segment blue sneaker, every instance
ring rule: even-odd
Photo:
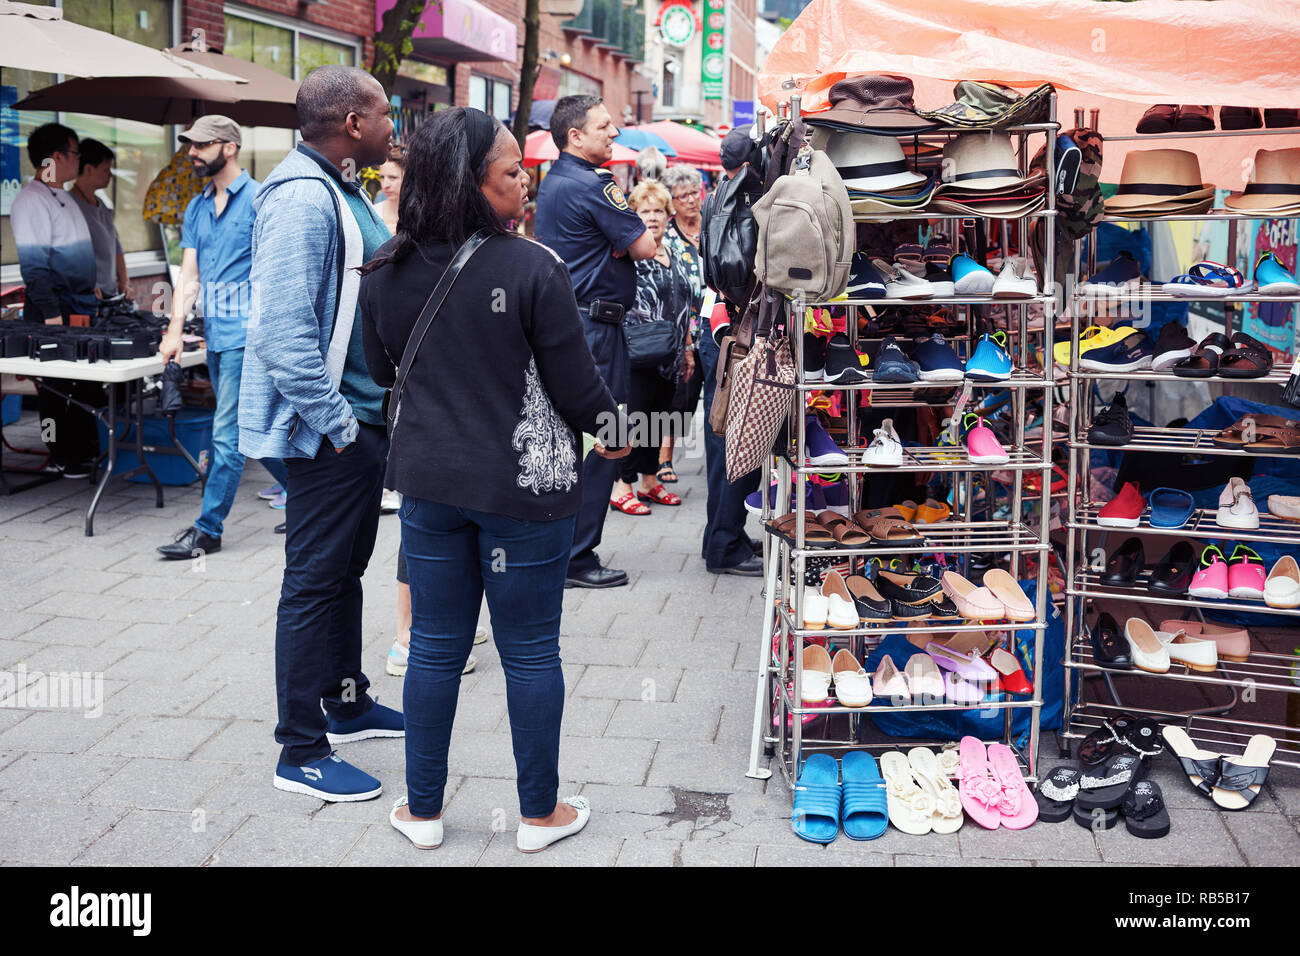
[[[805,511],[823,511],[828,506],[825,500],[822,486],[808,481],[805,486]],[[761,491],[755,491],[745,498],[745,507],[747,511],[757,517],[761,517],[763,504]],[[768,492],[770,507],[774,514],[781,514],[776,498],[776,482],[769,486]],[[789,497],[790,511],[795,511],[793,491]]]
[[[949,270],[953,278],[955,294],[960,296],[991,293],[995,280],[993,273],[968,255],[962,253],[953,256],[949,264]]]
[[[288,792],[305,794],[330,802],[352,802],[372,799],[381,795],[382,787],[380,781],[344,761],[332,752],[327,756],[300,767],[278,764],[273,782],[275,788]]]
[[[882,341],[878,354],[874,382],[884,384],[905,384],[917,382],[919,375],[919,365],[904,354],[892,335]]]
[[[1300,285],[1295,276],[1284,267],[1272,252],[1268,251],[1261,255],[1255,266],[1255,278],[1258,293],[1264,295],[1300,295]]]
[[[1007,350],[1007,341],[1005,333],[1000,330],[991,335],[987,334],[982,336],[966,366],[965,377],[975,381],[1004,381],[1010,378],[1012,367],[1012,361]]]
[[[1140,284],[1141,268],[1136,259],[1128,251],[1121,251],[1106,267],[1078,286],[1077,291],[1085,293],[1115,293],[1128,289],[1136,288]]]
[[[917,340],[913,353],[919,368],[919,380],[926,382],[959,382],[963,379],[964,366],[954,349],[949,345],[941,334],[936,333],[926,338]]]
[[[816,415],[810,413],[806,418],[805,430],[806,448],[808,455],[806,464],[814,466],[831,467],[847,467],[850,463],[848,456],[834,441],[827,432]]]
[[[1089,351],[1079,361],[1080,368],[1093,371],[1110,372],[1123,372],[1151,368],[1155,351],[1155,345],[1145,333],[1138,333],[1124,338],[1106,347]]]
[[[284,490],[281,484],[277,483],[268,488],[258,491],[258,497],[264,500],[271,500],[282,494]]]
[[[846,291],[847,297],[853,299],[877,299],[886,297],[885,280],[872,264],[870,255],[859,252],[853,254],[850,275]]]
[[[376,703],[370,709],[360,716],[347,721],[337,721],[332,717],[328,717],[328,727],[327,738],[332,745],[355,742],[365,739],[381,737],[405,737],[404,716],[400,712]]]

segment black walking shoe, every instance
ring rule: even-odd
[[[1091,444],[1109,446],[1122,446],[1133,440],[1134,432],[1124,393],[1116,393],[1109,406],[1098,413],[1087,433],[1087,439]]]
[[[221,550],[221,539],[210,537],[200,532],[194,527],[190,527],[178,534],[173,543],[156,548],[157,552],[166,558],[174,560],[187,559],[217,552]]]
[[[628,574],[624,571],[599,566],[590,570],[578,572],[569,572],[566,577],[565,588],[586,588],[597,589],[623,586],[628,583]]]
[[[728,574],[744,576],[761,576],[763,572],[763,563],[760,555],[752,555],[736,565],[724,567],[706,567],[709,572],[715,574]]]

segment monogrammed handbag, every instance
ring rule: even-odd
[[[770,317],[773,308],[766,301],[764,311],[770,320],[760,324],[763,332],[749,352],[734,368],[727,418],[726,443],[727,480],[735,481],[761,466],[765,457],[769,455],[781,426],[787,418],[795,392],[795,370],[788,340],[776,331]]]

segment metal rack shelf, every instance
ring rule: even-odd
[[[1019,522],[1002,521],[970,522],[943,521],[936,523],[913,525],[924,537],[905,541],[875,542],[867,546],[850,547],[837,544],[824,547],[799,547],[794,537],[780,532],[765,524],[764,531],[785,544],[795,554],[817,557],[868,557],[886,555],[922,554],[932,552],[963,553],[1003,552],[1011,550],[1050,550],[1051,544],[1043,541],[1037,534]],[[810,515],[806,520],[811,526],[812,520]]]
[[[799,474],[819,474],[833,471],[848,474],[877,473],[996,471],[1008,470],[1017,471],[1037,470],[1045,467],[1042,457],[1024,449],[1007,449],[1008,462],[997,464],[975,463],[970,461],[969,454],[965,446],[903,447],[903,464],[896,466],[886,466],[861,463],[866,448],[845,450],[849,464],[797,466],[788,454],[783,455]],[[1051,461],[1045,466],[1051,468]]]
[[[857,707],[837,704],[830,706],[808,706],[795,702],[792,690],[782,687],[781,692],[786,698],[787,712],[799,716],[811,714],[832,716],[868,713],[958,711],[1010,710],[1042,707],[1041,702],[1032,700],[988,700],[972,704],[933,703],[913,704],[873,704]]]
[[[983,218],[964,212],[957,212],[935,209],[927,206],[916,212],[880,213],[853,213],[854,222],[866,222],[921,221],[935,219],[952,219]],[[1016,218],[1032,219],[1053,217],[1057,215],[1056,210],[1041,209]],[[850,204],[856,201],[850,192]]]
[[[1247,130],[1226,130],[1216,129],[1192,132],[1178,132],[1151,134],[1137,134],[1105,137],[1105,142],[1139,142],[1186,139],[1215,139],[1228,137],[1289,135],[1300,134],[1300,127],[1263,127]]]
[[[1164,292],[1160,286],[1145,283],[1135,288],[1113,292],[1075,292],[1073,302],[1113,304],[1172,303],[1188,303],[1192,302],[1225,303],[1245,302],[1256,303],[1300,303],[1300,295],[1263,295],[1253,292],[1245,292],[1232,295],[1174,295]],[[1256,219],[1261,217],[1242,217]]]
[[[1070,374],[1079,379],[1086,380],[1103,380],[1224,384],[1228,385],[1245,384],[1270,384],[1285,385],[1289,377],[1289,369],[1276,368],[1267,375],[1255,378],[1231,378],[1218,375],[1198,378],[1179,376],[1171,372],[1162,371],[1140,370],[1129,372],[1101,372],[1081,369]]]
[[[921,307],[933,305],[1010,305],[1045,304],[1053,298],[1042,294],[1024,298],[995,298],[988,294],[980,295],[910,298],[846,298],[824,301],[807,301],[803,304],[808,308],[831,308],[839,306],[909,306]]]
[[[1019,388],[1042,388],[1053,387],[1055,383],[1034,372],[1016,369],[1012,372],[1009,379],[1002,381],[984,381],[964,378],[950,381],[918,381],[914,383],[876,383],[873,376],[871,381],[856,383],[803,382],[795,386],[801,392],[842,390],[847,391],[863,390],[892,392],[899,391],[916,392],[934,390],[959,390],[967,383],[976,388],[998,389]]]
[[[853,637],[883,637],[891,635],[913,636],[935,633],[947,634],[973,632],[986,632],[990,630],[1044,630],[1047,624],[1040,622],[1006,622],[990,621],[972,622],[952,619],[938,620],[928,620],[914,624],[898,622],[875,624],[862,624],[852,629],[796,627],[792,610],[788,604],[782,604],[778,609],[779,616],[788,627],[789,634],[799,638],[834,636]]]
[[[1123,528],[1104,526],[1099,523],[1098,516],[1100,506],[1089,504],[1080,506],[1069,523],[1071,527],[1103,533],[1157,535],[1181,538],[1220,539],[1228,538],[1234,541],[1280,544],[1295,544],[1300,536],[1300,523],[1276,517],[1267,513],[1260,513],[1260,526],[1256,529],[1236,529],[1216,524],[1217,509],[1197,509],[1184,527],[1176,528],[1158,528],[1150,526],[1149,515],[1143,514],[1137,528]]]
[[[1300,609],[1285,609],[1269,607],[1261,601],[1202,599],[1184,595],[1169,595],[1148,589],[1151,571],[1143,571],[1138,578],[1138,583],[1132,586],[1105,585],[1100,582],[1101,572],[1083,570],[1076,575],[1074,585],[1067,587],[1067,593],[1073,596],[1119,600],[1179,607],[1194,607],[1209,610],[1279,615],[1290,617],[1300,617]]]
[[[1170,428],[1151,426],[1135,426],[1133,440],[1123,445],[1102,445],[1090,443],[1085,440],[1071,440],[1068,447],[1079,449],[1096,449],[1108,451],[1136,452],[1162,452],[1180,454],[1211,455],[1231,455],[1261,458],[1278,457],[1296,457],[1288,454],[1278,455],[1248,452],[1240,448],[1224,448],[1213,444],[1213,439],[1224,429]]]
[[[1290,680],[1290,671],[1296,659],[1294,655],[1284,655],[1256,652],[1245,662],[1219,660],[1215,674],[1192,672],[1175,661],[1168,673],[1160,674],[1134,669],[1119,669],[1105,667],[1096,663],[1090,640],[1081,634],[1075,641],[1065,666],[1082,671],[1103,672],[1110,675],[1148,677],[1160,680],[1174,680],[1198,683],[1206,683],[1300,694],[1300,686]]]
[[[1193,741],[1206,749],[1226,755],[1238,754],[1244,751],[1250,736],[1256,732],[1277,732],[1278,726],[1222,717],[1196,715],[1191,717],[1164,711],[1089,702],[1076,707],[1073,721],[1061,736],[1066,739],[1080,739],[1101,726],[1103,720],[1123,713],[1149,717],[1171,725],[1184,727]],[[1300,740],[1278,735],[1276,749],[1269,766],[1283,766],[1300,768]]]

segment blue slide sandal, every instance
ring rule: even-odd
[[[888,827],[888,813],[886,784],[880,773],[874,757],[867,751],[851,751],[842,758],[843,776],[843,799],[842,820],[844,832],[850,839],[863,841],[876,839],[883,835]]]
[[[1149,498],[1150,508],[1150,525],[1154,528],[1181,528],[1189,521],[1195,510],[1193,498],[1190,493],[1177,489],[1162,487],[1152,491]]]
[[[795,787],[792,818],[793,828],[796,835],[811,842],[827,844],[834,841],[839,831],[841,796],[838,765],[834,758],[826,754],[813,754],[807,758]]]

